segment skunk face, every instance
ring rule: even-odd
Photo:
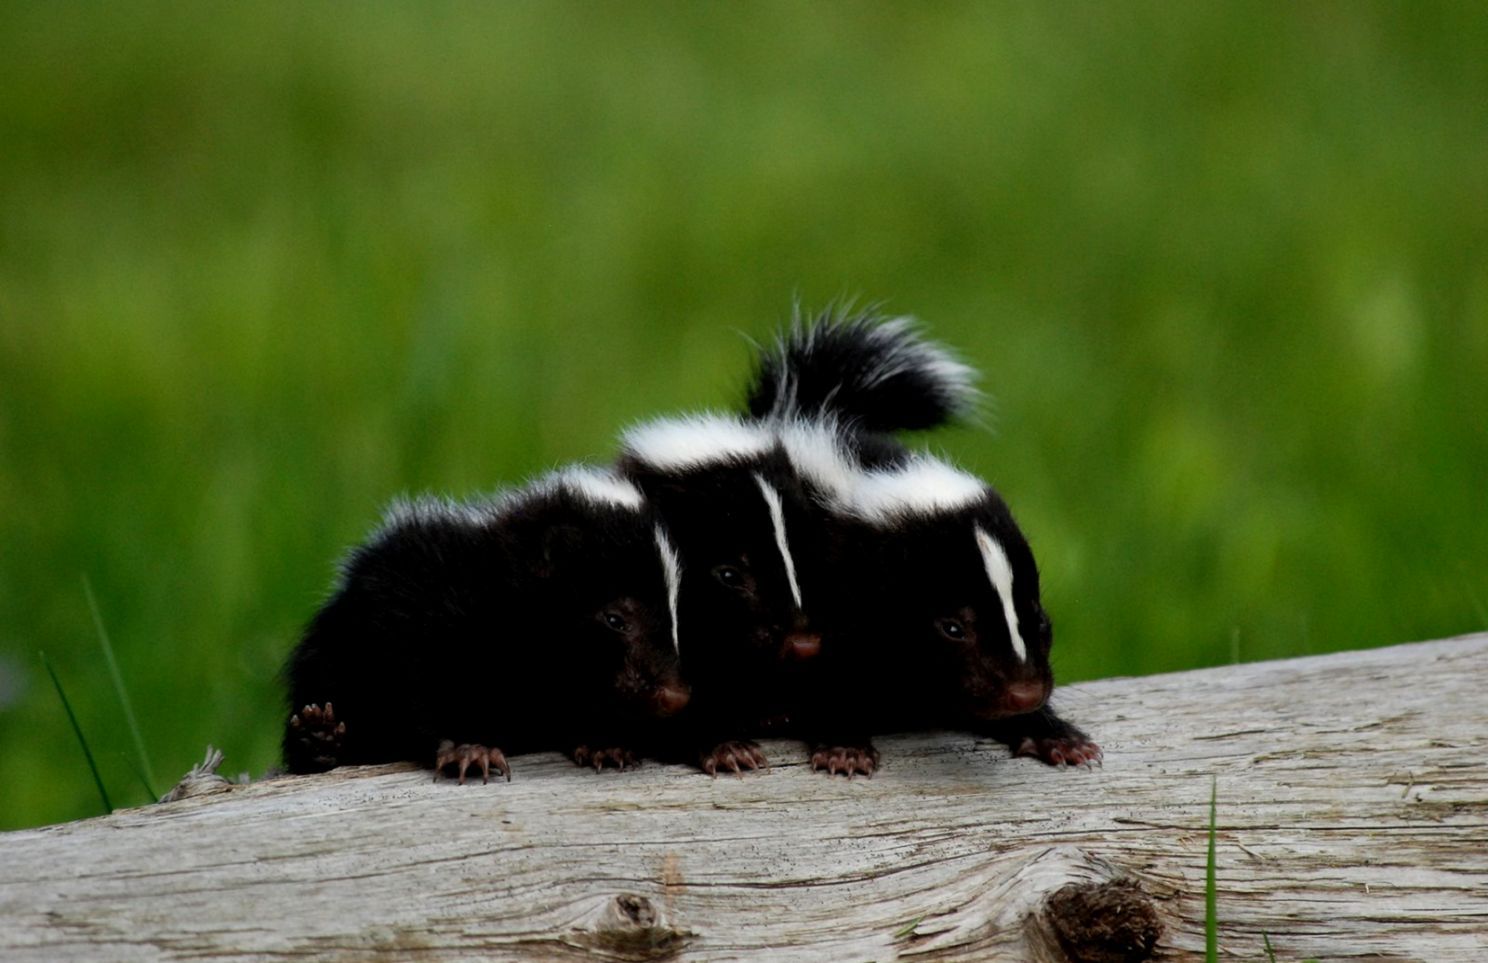
[[[995,494],[989,492],[985,503],[974,509],[903,521],[892,533],[876,532],[881,547],[863,556],[877,572],[875,591],[881,601],[868,607],[871,617],[861,631],[884,633],[893,649],[911,654],[919,695],[930,703],[952,708],[955,714],[984,720],[1030,712],[1042,706],[1053,686],[1048,656],[1053,630],[1040,602],[1037,569],[1025,540]]]
[[[685,706],[691,693],[682,678],[677,648],[677,602],[680,572],[674,548],[650,512],[561,498],[525,521],[527,543],[540,545],[540,554],[531,561],[533,602],[537,602],[538,617],[530,621],[530,645],[547,647],[565,677],[554,682],[576,688],[589,714],[615,714],[631,718],[670,716]]]
[[[714,465],[640,480],[675,536],[685,565],[680,601],[681,651],[690,672],[737,671],[748,674],[816,654],[821,640],[810,628],[804,609],[800,548],[812,542],[804,536],[809,520],[799,494],[767,458],[740,464]]]
[[[943,639],[964,646],[962,684],[967,711],[977,718],[988,719],[1031,712],[1045,703],[1054,685],[1048,655],[1052,644],[1052,624],[1041,603],[1038,571],[1031,549],[1001,499],[989,489],[983,503],[967,516],[947,520],[943,537],[949,541],[967,587],[966,620],[944,615],[936,616],[934,627]],[[974,548],[974,559],[966,558],[966,545]]]
[[[852,572],[851,581],[871,588],[857,594],[866,601],[853,634],[863,639],[880,638],[890,652],[906,652],[912,660],[905,670],[925,706],[947,706],[962,716],[991,719],[1033,711],[1043,704],[1053,686],[1048,657],[1053,630],[1040,602],[1038,571],[1030,548],[1001,498],[981,481],[929,456],[915,455],[886,468],[863,471],[835,504],[838,511],[862,524],[837,559],[839,571]],[[843,595],[835,604],[838,611],[852,603]]]
[[[821,644],[806,615],[810,586],[803,586],[803,576],[820,550],[817,514],[808,507],[801,482],[772,428],[727,416],[703,415],[657,420],[627,431],[619,466],[657,509],[678,547],[684,566],[680,606],[682,659],[691,677],[724,683],[733,691],[764,680],[788,663],[816,655]]]

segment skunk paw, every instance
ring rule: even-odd
[[[491,770],[505,776],[507,781],[511,781],[511,771],[506,759],[499,749],[478,744],[455,744],[450,740],[443,740],[438,747],[434,767],[436,772],[435,779],[448,767],[458,766],[458,783],[465,784],[467,770],[474,765],[478,765],[482,773],[482,782],[487,784]]]
[[[826,771],[829,775],[844,774],[850,779],[858,773],[871,777],[875,771],[879,758],[879,752],[867,743],[859,746],[824,746],[815,750],[810,760],[813,771]]]
[[[1090,766],[1100,764],[1103,757],[1102,751],[1098,745],[1081,734],[1071,734],[1066,736],[1036,738],[1031,736],[1025,737],[1014,750],[1014,757],[1032,757],[1052,766]]]
[[[755,742],[743,740],[730,740],[719,743],[710,750],[700,754],[699,764],[703,771],[715,777],[720,769],[728,770],[742,777],[743,769],[756,770],[768,768],[768,761]]]
[[[346,731],[346,724],[336,720],[332,703],[326,702],[323,707],[317,704],[306,705],[297,713],[292,714],[288,724],[293,739],[298,745],[297,757],[310,764],[311,768],[326,770],[337,767],[339,754]]]
[[[639,768],[640,762],[631,750],[621,747],[591,748],[587,745],[579,745],[569,754],[577,765],[586,767],[592,765],[596,772],[604,769],[607,764],[621,771],[627,768]]]

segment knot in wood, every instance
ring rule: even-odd
[[[589,924],[571,933],[566,942],[586,948],[612,959],[639,961],[655,961],[673,956],[685,946],[689,934],[668,925],[655,905],[649,898],[638,894],[622,893],[606,901],[603,908],[590,918]]]
[[[1154,947],[1162,931],[1161,921],[1149,898],[1135,883],[1126,879],[1099,883],[1068,884],[1055,892],[1045,901],[1043,914],[1071,963],[1140,963],[1151,958]]]
[[[622,894],[614,898],[614,906],[617,911],[618,918],[638,927],[650,927],[656,924],[657,916],[654,906],[646,897],[633,894]]]

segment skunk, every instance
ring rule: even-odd
[[[812,695],[814,721],[807,726],[814,769],[871,774],[879,758],[870,741],[873,733],[932,728],[966,728],[1002,741],[1018,755],[1032,755],[1052,765],[1097,762],[1101,751],[1084,733],[1060,719],[1047,704],[1054,685],[1051,666],[1052,624],[1040,601],[1039,575],[1033,554],[1004,501],[993,488],[937,459],[914,453],[902,465],[862,471],[851,488],[828,502],[833,518],[826,565],[837,575],[819,613],[824,640],[820,670],[831,683]]]
[[[813,769],[871,774],[879,759],[869,740],[874,732],[964,724],[1053,765],[1098,761],[1101,750],[1047,707],[1053,681],[1049,658],[1053,627],[1041,604],[1037,566],[1027,542],[1000,494],[984,483],[931,456],[911,452],[889,433],[939,425],[974,403],[973,372],[943,348],[921,338],[910,320],[828,314],[810,326],[797,321],[760,360],[747,404],[753,416],[781,427],[789,461],[825,510],[825,569],[834,574],[818,614],[824,637],[820,689],[810,700]],[[814,419],[824,430],[806,434],[799,426]]]
[[[788,725],[799,664],[816,656],[822,641],[807,613],[816,593],[817,551],[822,544],[821,513],[809,499],[774,427],[723,414],[659,419],[624,432],[617,468],[652,501],[676,541],[684,564],[680,595],[681,661],[695,695],[686,717],[673,727],[679,741],[674,754],[692,758],[705,772],[762,768],[767,762],[751,738],[764,729]]]
[[[456,766],[462,784],[470,766],[511,777],[505,753],[559,749],[596,768],[633,764],[635,742],[652,720],[676,713],[689,701],[677,656],[680,562],[653,509],[635,486],[608,471],[572,466],[501,497],[471,504],[429,499],[394,504],[379,529],[346,559],[338,587],[310,623],[285,669],[291,712],[282,741],[288,771],[315,773],[338,765],[410,760],[441,770]]]

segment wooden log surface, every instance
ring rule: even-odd
[[[1054,770],[962,733],[884,737],[880,774],[850,781],[809,772],[799,743],[767,742],[772,771],[714,780],[678,765],[593,774],[551,754],[516,757],[514,782],[459,786],[406,766],[343,769],[323,776],[279,778],[79,822],[0,835],[0,960],[220,958],[664,960],[1138,960],[1155,937],[1154,959],[1200,959],[1204,945],[1204,885],[1211,776],[1218,786],[1218,910],[1221,957],[1261,961],[1265,933],[1280,959],[1488,961],[1488,634],[1416,645],[1068,686],[1055,703],[1105,746],[1103,769]]]

